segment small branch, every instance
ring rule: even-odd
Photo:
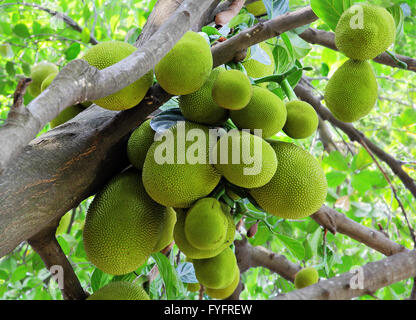
[[[302,39],[312,44],[318,44],[324,46],[333,50],[338,51],[335,44],[335,37],[334,33],[321,30],[317,29],[309,28],[299,35]],[[373,59],[375,62],[393,67],[398,67],[397,63],[394,60],[388,53],[385,52]],[[416,72],[416,59],[405,56],[400,55],[396,55],[397,59],[406,63],[408,67],[407,70],[411,71]]]
[[[344,300],[368,294],[372,295],[379,289],[400,281],[416,276],[416,251],[411,251],[401,252],[376,262],[371,262],[358,269],[357,273],[351,272],[347,272],[335,277],[326,280],[322,280],[316,284],[278,296],[275,300]]]
[[[221,27],[225,25],[234,17],[239,13],[241,9],[244,5],[245,0],[233,0],[231,4],[224,10],[216,14],[215,21],[216,25]]]
[[[61,267],[63,272],[62,274],[57,273],[56,276],[63,296],[65,300],[82,300],[86,298],[87,294],[83,289],[70,263],[61,248],[55,237],[56,228],[59,222],[59,219],[47,227],[41,232],[34,237],[28,240],[29,243],[35,251],[39,254],[48,270],[49,270],[53,267]],[[62,275],[63,284],[59,280]]]

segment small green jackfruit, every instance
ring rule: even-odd
[[[173,95],[185,95],[197,91],[203,85],[210,75],[213,65],[213,60],[210,47],[205,38],[196,32],[188,31],[160,61],[155,67],[155,73],[157,81],[164,90]]]
[[[247,9],[249,13],[253,14],[255,16],[260,16],[266,14],[267,12],[266,8],[262,0],[258,0],[260,1],[255,1],[246,5],[246,9]]]
[[[262,129],[262,138],[267,138],[273,136],[281,130],[286,122],[287,114],[286,108],[284,102],[277,96],[268,90],[264,88],[253,86],[253,94],[251,99],[247,106],[240,110],[234,110],[230,111],[230,118],[239,129],[250,129],[253,134],[255,129]]]
[[[312,267],[302,268],[295,276],[295,280],[294,283],[296,288],[299,289],[312,285],[318,282],[319,280],[319,275],[316,269]]]
[[[181,95],[179,98],[179,106],[184,117],[188,120],[202,124],[213,125],[219,125],[225,122],[229,116],[229,111],[221,107],[212,99],[212,88],[216,79],[221,72],[225,71],[225,68],[218,67],[213,69],[208,79],[199,90],[187,95]]]
[[[31,77],[32,81],[28,87],[28,92],[29,92],[31,96],[36,97],[41,93],[41,87],[42,83],[49,75],[54,74],[56,75],[59,71],[57,66],[49,62],[41,62],[37,64],[31,69],[30,79]]]
[[[116,176],[97,194],[89,207],[83,233],[84,246],[88,259],[97,267],[108,274],[119,275],[132,272],[146,262],[156,245],[159,239],[167,209],[153,201],[146,193],[142,184],[139,171],[131,169]]]
[[[327,183],[325,174],[319,163],[311,154],[299,147],[293,144],[274,140],[267,140],[275,151],[278,162],[278,166],[275,174],[269,183],[259,188],[250,189],[250,193],[256,202],[268,213],[284,219],[302,219],[316,212],[323,204],[326,198],[327,192]]]
[[[103,108],[111,110],[124,110],[132,108],[142,101],[153,82],[153,70],[151,70],[141,78],[117,92],[105,97],[92,101],[97,105]],[[129,56],[138,49],[129,43],[118,41],[105,41],[107,42],[102,42],[90,48],[82,58],[90,64],[100,70],[104,69],[121,61]]]
[[[220,106],[226,109],[235,110],[239,110],[244,108],[249,102],[252,96],[253,90],[249,78],[242,72],[238,70],[232,70],[222,71],[217,77],[212,88],[212,96],[214,101]]]
[[[173,242],[173,232],[175,224],[177,219],[175,210],[172,208],[167,208],[167,209],[165,217],[160,234],[159,235],[159,239],[153,251],[155,253],[160,251],[167,247],[167,246]]]
[[[254,188],[263,186],[271,180],[276,171],[278,165],[276,155],[272,147],[264,140],[260,137],[251,134],[245,131],[231,130],[226,135],[222,136],[212,150],[212,155],[216,160],[215,167],[228,181],[237,186],[245,188]]]
[[[200,289],[201,288],[199,283],[188,283],[187,286],[187,290],[191,292],[198,292]]]
[[[228,247],[219,254],[211,258],[203,259],[194,259],[192,263],[193,263],[196,277],[201,285],[214,289],[222,289],[228,287],[235,280],[235,276],[238,272],[237,261],[233,251]]]
[[[261,78],[267,76],[273,75],[275,68],[275,62],[271,45],[265,42],[259,44],[260,49],[262,49],[267,56],[268,56],[269,61],[268,65],[262,58],[262,61],[257,60],[252,57],[252,50],[250,47],[248,50],[246,59],[242,63],[245,69],[246,69],[247,75],[253,78]],[[261,83],[260,86],[267,86],[267,83]]]
[[[129,139],[127,145],[127,155],[130,162],[136,168],[142,170],[143,166],[147,152],[150,147],[154,141],[155,131],[151,128],[150,123],[151,119],[148,119],[139,126],[138,128],[134,130]]]
[[[206,294],[212,298],[217,299],[225,299],[229,297],[233,294],[237,287],[240,281],[240,271],[237,267],[237,272],[232,283],[226,287],[222,289],[218,289],[206,288]]]
[[[87,300],[151,300],[146,292],[141,286],[125,281],[114,281],[116,282],[111,282],[100,289],[87,298]]]
[[[215,249],[210,249],[204,250],[196,248],[190,244],[186,237],[185,232],[185,224],[187,212],[180,209],[176,209],[177,217],[177,221],[174,228],[174,238],[175,242],[178,247],[186,256],[187,260],[191,262],[195,259],[203,259],[213,257],[219,254],[226,248],[230,246],[234,240],[235,232],[236,231],[234,223],[233,218],[228,207],[224,205],[222,205],[223,210],[225,215],[228,222],[226,238],[221,246]]]
[[[143,183],[146,190],[152,199],[161,204],[168,207],[179,208],[186,208],[191,206],[193,202],[208,195],[219,183],[221,176],[209,162],[210,147],[209,145],[210,135],[208,127],[190,122],[186,122],[180,121],[173,127],[165,131],[162,135],[162,141],[155,141],[150,147],[145,160],[143,168]],[[184,138],[196,133],[196,141]]]
[[[318,126],[319,122],[318,116],[315,110],[309,103],[302,101],[297,100],[293,100],[286,103],[287,115],[287,119],[285,124],[283,130],[285,134],[294,139],[301,139],[306,138],[312,135],[316,130]]]
[[[186,216],[184,229],[186,237],[190,244],[196,248],[204,250],[216,249],[222,245],[225,241],[228,225],[227,219],[220,202],[214,198],[204,198],[197,201],[188,211]]]
[[[378,85],[372,67],[368,61],[348,60],[334,73],[328,82],[325,90],[325,94],[324,98],[326,105],[337,119],[344,122],[353,122],[358,120],[367,115],[372,109],[376,102],[378,94]]]
[[[367,60],[372,59],[382,53],[394,42],[396,29],[394,18],[384,7],[363,3],[354,5],[342,13],[335,30],[335,43],[337,48],[347,56],[352,59],[361,60]]]

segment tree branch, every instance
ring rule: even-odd
[[[299,35],[302,39],[312,44],[318,44],[334,50],[338,51],[335,44],[335,37],[334,33],[312,28],[309,28]],[[373,59],[375,62],[393,67],[399,67],[395,61],[388,53],[385,52]],[[397,59],[406,63],[409,71],[416,72],[416,59],[405,56],[400,55],[396,55]]]
[[[278,296],[275,300],[343,300],[374,293],[379,289],[400,281],[416,276],[416,251],[411,251],[401,252],[376,262],[371,262],[360,268],[357,274],[347,272],[333,278],[321,281],[316,284]],[[362,286],[360,286],[360,280],[362,280]]]

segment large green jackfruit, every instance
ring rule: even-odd
[[[237,267],[237,271],[234,278],[233,282],[225,288],[219,289],[206,288],[206,294],[212,298],[217,299],[225,299],[231,296],[236,289],[240,281],[240,271]]]
[[[133,271],[146,262],[156,245],[159,239],[167,209],[153,201],[146,193],[141,181],[140,172],[135,169],[131,169],[114,177],[95,197],[88,210],[83,235],[85,250],[88,258],[93,264],[106,273],[117,275],[125,274]]]
[[[367,60],[372,59],[385,51],[394,41],[396,28],[394,18],[385,8],[365,3],[354,5],[342,13],[335,30],[335,43],[338,49],[351,59],[362,60]]]
[[[94,103],[103,108],[111,110],[125,110],[133,107],[140,103],[145,96],[153,81],[153,70],[151,70],[141,78],[117,92],[105,97],[93,101]],[[107,42],[102,42],[90,48],[83,57],[89,64],[100,70],[104,69],[119,62],[127,57],[137,50],[134,46],[128,43],[119,41],[105,41]]]
[[[86,299],[89,300],[151,300],[147,294],[144,289],[140,286],[126,281],[114,281],[116,282],[111,282],[98,290]]]
[[[319,163],[311,154],[299,147],[293,144],[274,140],[267,140],[275,150],[278,162],[278,167],[275,174],[269,183],[259,188],[250,189],[250,193],[256,202],[268,213],[284,219],[302,219],[316,212],[323,204],[326,198],[327,192],[327,183],[325,174]]]
[[[375,104],[378,96],[378,87],[375,75],[369,62],[367,61],[348,60],[332,75],[326,87],[324,97],[326,105],[337,119],[344,122],[351,122],[356,121],[367,115],[371,111]]]
[[[162,250],[172,243],[173,239],[173,232],[175,224],[177,219],[175,210],[172,208],[167,208],[167,210],[164,221],[162,225],[162,228],[159,235],[159,239],[154,249],[153,248],[153,252],[158,252]]]
[[[144,122],[137,128],[133,132],[130,137],[127,144],[127,152],[128,158],[131,164],[138,169],[142,170],[145,159],[148,150],[154,141],[155,131],[151,128],[150,123],[150,118]]]

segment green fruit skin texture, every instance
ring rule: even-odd
[[[364,61],[348,60],[333,74],[327,85],[324,98],[326,105],[337,119],[344,122],[353,122],[358,120],[370,113],[376,102],[378,94],[378,85],[372,67],[368,61]]]
[[[181,95],[179,98],[179,106],[184,117],[188,120],[198,123],[210,125],[219,125],[225,122],[229,116],[229,111],[221,107],[212,99],[212,87],[219,74],[226,69],[219,67],[214,69],[213,69],[209,77],[200,89],[193,93],[186,95]]]
[[[214,257],[206,259],[194,259],[192,263],[193,263],[196,277],[201,285],[214,289],[221,289],[225,288],[231,284],[235,278],[236,273],[238,273],[238,268],[236,258],[233,251],[228,247],[221,252],[221,253]]]
[[[188,283],[187,286],[187,290],[191,292],[198,292],[200,289],[200,284],[198,283]]]
[[[369,60],[374,58],[385,51],[395,40],[395,32],[396,28],[394,19],[390,13],[383,7],[367,4],[357,4],[344,11],[339,20],[335,30],[335,41],[336,47],[348,57],[352,59],[361,60]],[[361,20],[363,24],[363,28],[355,27]],[[362,19],[358,20],[361,11],[363,14]]]
[[[316,269],[312,267],[308,267],[301,270],[296,274],[294,283],[296,288],[299,289],[312,285],[318,282],[319,281],[319,277],[318,273]]]
[[[226,135],[222,136],[212,150],[213,156],[217,154],[217,163],[213,165],[228,181],[237,186],[245,188],[254,188],[263,186],[271,180],[276,171],[278,165],[276,155],[272,147],[264,140],[260,137],[244,132],[236,130],[231,130]],[[224,157],[225,163],[221,164],[222,150],[227,147],[228,156]],[[233,153],[240,150],[238,163],[233,163]],[[249,164],[244,163],[245,159],[243,152],[251,158]],[[247,174],[251,172],[259,171],[255,174]],[[232,141],[237,141],[238,148]],[[250,150],[245,149],[249,145]],[[260,145],[260,152],[257,150]]]
[[[144,289],[140,286],[129,282],[123,281],[114,281],[116,282],[111,282],[105,286],[101,288],[86,299],[89,300],[151,300],[147,294]]]
[[[151,128],[150,123],[150,118],[144,122],[136,129],[132,133],[128,141],[127,148],[127,155],[130,162],[136,168],[141,170],[143,167],[146,155],[150,147],[154,141],[155,131]]]
[[[267,140],[275,151],[278,162],[278,166],[275,174],[269,183],[262,187],[251,189],[250,193],[257,203],[268,213],[284,219],[302,219],[316,212],[323,204],[326,198],[327,192],[327,183],[324,171],[316,159],[306,151],[299,147],[293,144],[274,140]]]
[[[198,90],[203,85],[210,75],[213,65],[213,60],[210,47],[204,37],[195,32],[188,31],[160,61],[155,67],[155,72],[156,78],[162,88],[169,93],[173,95],[182,95],[189,94]]]
[[[28,92],[29,92],[31,96],[36,97],[41,93],[41,86],[43,81],[51,74],[57,74],[59,71],[57,66],[51,63],[47,62],[41,62],[37,64],[31,69],[31,72],[30,76],[32,80],[32,81],[28,87]]]
[[[237,272],[232,283],[228,286],[222,289],[218,289],[206,288],[206,294],[212,298],[217,299],[225,299],[231,296],[236,289],[239,283],[240,279],[240,272],[237,268]]]
[[[146,193],[140,179],[140,172],[133,168],[114,177],[95,197],[88,210],[83,235],[85,250],[88,258],[93,264],[106,273],[116,275],[126,274],[133,271],[146,262],[158,242],[166,213],[166,208],[153,201]]]
[[[224,213],[220,202],[214,198],[204,198],[197,201],[188,211],[186,216],[184,229],[186,238],[190,244],[196,248],[204,250],[216,249],[224,243],[226,236],[228,226],[228,222]]]
[[[151,146],[147,154],[143,168],[143,182],[146,190],[152,199],[161,204],[168,207],[179,208],[188,208],[197,200],[206,196],[216,187],[220,180],[221,176],[209,162],[210,153],[209,140],[209,132],[208,127],[190,122],[185,122],[184,136],[186,136],[191,129],[198,129],[198,133],[204,134],[206,144],[204,150],[199,150],[191,154],[197,154],[201,151],[201,155],[206,157],[202,163],[189,163],[189,154],[193,144],[199,144],[199,140],[184,142],[184,149],[177,153],[178,149],[182,149],[178,144],[178,135],[182,130],[178,131],[177,125],[165,131],[161,141],[155,141]],[[157,163],[161,159],[156,159],[165,145],[167,148],[174,147],[173,163]],[[171,133],[174,141],[166,138]],[[183,155],[183,163],[178,161]],[[179,138],[180,141],[184,140]]]
[[[245,107],[249,102],[252,96],[252,87],[249,78],[242,72],[238,70],[228,70],[220,73],[214,83],[212,90],[212,96],[215,102],[220,106],[226,109],[235,110],[239,110]]]
[[[260,48],[264,50],[264,51],[268,56],[270,60],[270,64],[264,64],[259,61],[254,59],[250,59],[251,53],[251,48],[247,52],[247,56],[246,60],[242,62],[243,65],[246,70],[248,76],[255,78],[259,78],[271,75],[274,73],[275,67],[275,62],[272,49],[270,45],[265,42],[259,44]],[[262,87],[267,87],[267,83],[265,82],[258,85]]]
[[[151,70],[141,78],[117,92],[105,97],[92,101],[97,105],[103,108],[111,110],[123,110],[132,108],[142,101],[153,82],[153,70]],[[90,48],[83,57],[83,59],[93,66],[100,70],[104,69],[119,62],[127,57],[137,50],[132,44],[119,41],[107,41],[98,44]]]
[[[260,0],[248,4],[246,5],[246,9],[247,9],[249,13],[253,14],[254,16],[258,16],[266,14],[267,12],[266,8],[262,0]]]
[[[251,99],[247,106],[240,110],[234,110],[230,111],[230,118],[239,129],[250,129],[253,134],[254,129],[262,129],[262,138],[268,138],[279,132],[283,127],[286,121],[287,113],[284,102],[278,97],[267,89],[255,86],[253,86],[253,94]]]
[[[287,115],[287,119],[283,130],[285,134],[294,139],[301,139],[306,138],[312,135],[316,130],[319,124],[319,120],[317,114],[315,110],[311,105],[304,101],[294,100],[286,103]]]
[[[187,261],[191,262],[195,259],[204,259],[213,257],[219,254],[226,248],[230,246],[234,240],[235,232],[236,231],[232,215],[229,213],[229,209],[223,204],[223,210],[228,222],[227,232],[226,237],[222,245],[215,249],[209,249],[205,250],[196,248],[190,244],[186,237],[185,232],[185,224],[187,212],[181,209],[176,209],[177,215],[177,221],[174,228],[174,238],[175,242],[178,247],[186,256]]]
[[[173,239],[173,231],[177,220],[176,215],[176,213],[173,208],[168,207],[159,237],[159,239],[154,249],[153,248],[153,253],[156,253],[162,250],[172,243]]]

